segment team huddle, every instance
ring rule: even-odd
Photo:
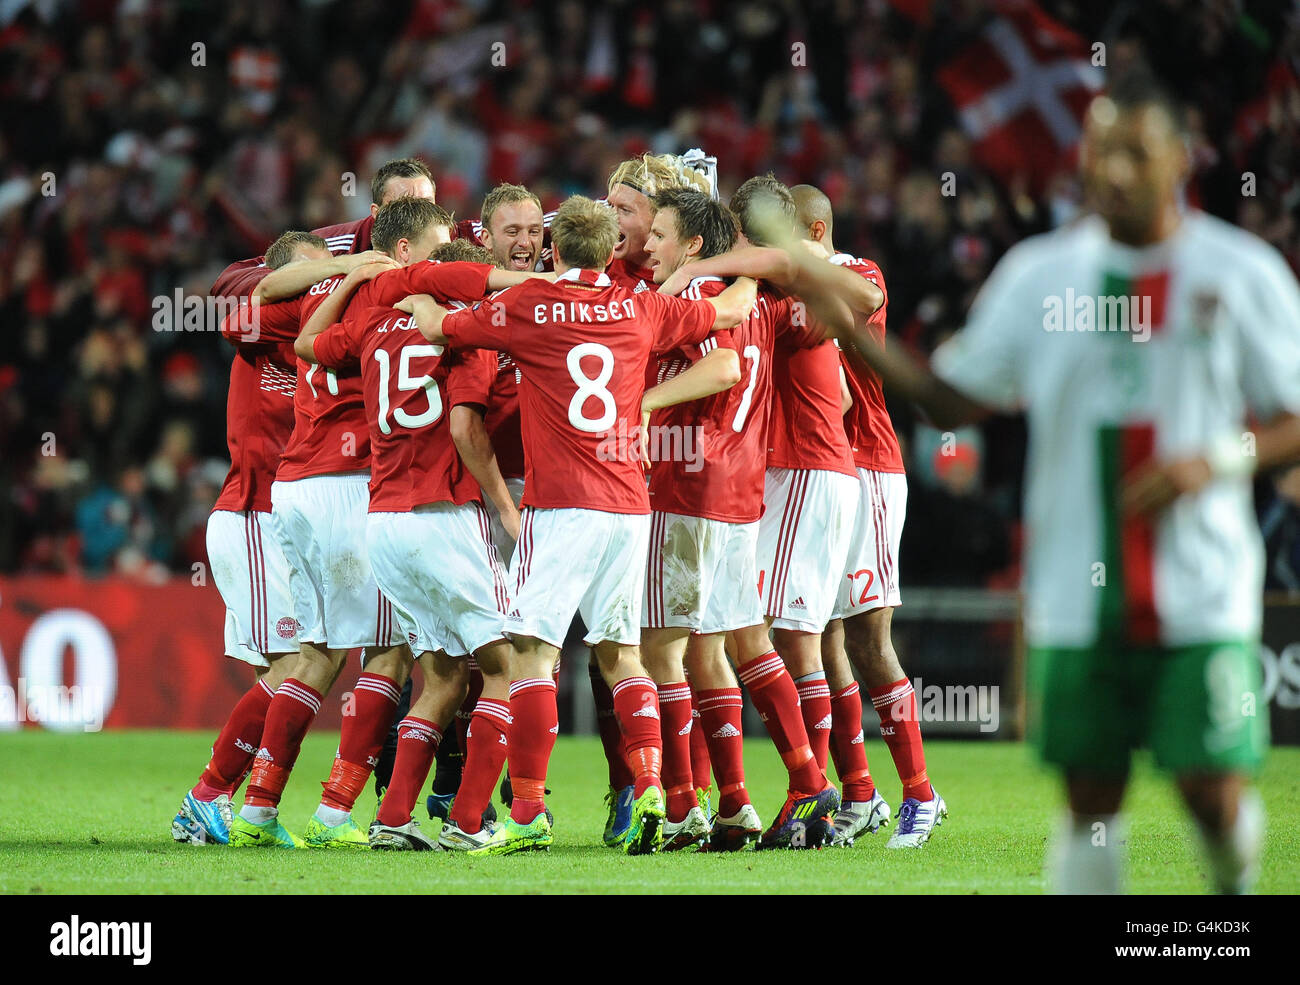
[[[907,493],[902,461],[877,377],[860,349],[883,345],[887,290],[875,264],[835,250],[831,204],[818,189],[755,176],[724,205],[717,200],[714,161],[696,153],[634,157],[613,170],[603,202],[574,195],[549,215],[528,189],[504,183],[486,195],[479,220],[457,222],[436,203],[432,175],[419,160],[389,161],[374,176],[370,217],[311,233],[287,231],[259,258],[230,265],[211,292],[242,299],[221,330],[236,349],[227,404],[231,469],[208,525],[208,556],[226,607],[226,653],[260,668],[258,682],[239,700],[171,827],[176,841],[251,847],[345,847],[503,854],[551,846],[553,817],[545,805],[547,768],[559,729],[555,694],[561,649],[577,616],[591,652],[591,684],[610,781],[604,843],[628,853],[844,845],[896,821],[889,847],[922,847],[948,810],[928,779],[912,688],[890,644],[890,613],[899,603],[897,559]],[[364,655],[320,805],[299,837],[280,823],[278,806],[305,735],[353,649]],[[789,775],[786,801],[765,828],[745,786],[741,684],[746,688]],[[897,816],[877,790],[866,761],[857,669],[903,784]],[[437,796],[443,826],[435,842],[411,816],[440,748],[456,747],[462,762],[452,790]],[[376,772],[381,806],[368,830],[351,817],[358,795]],[[498,821],[490,800],[503,772],[508,815]],[[418,663],[423,686],[407,710],[410,677]],[[230,801],[247,778],[242,808]]]

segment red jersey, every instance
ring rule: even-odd
[[[883,472],[901,473],[905,472],[898,441],[885,403],[880,376],[868,367],[850,361],[848,356],[841,352],[841,359],[853,404],[843,418],[846,433],[857,468]],[[866,329],[873,342],[883,349],[888,298],[883,275],[873,262],[838,252],[830,258],[831,262],[857,272],[877,286],[886,297],[881,305],[866,322]]]
[[[485,423],[503,479],[523,478],[525,471],[521,427],[519,389],[522,372],[511,356],[498,352],[497,372],[486,406]]]
[[[497,368],[496,354],[488,350],[448,350],[428,343],[419,332],[413,317],[389,307],[372,307],[330,327],[314,340],[313,350],[320,365],[338,366],[359,362],[371,451],[370,512],[407,512],[419,505],[438,502],[460,504],[481,499],[479,484],[461,460],[451,435],[449,416],[451,408],[461,403],[486,404]]]
[[[271,512],[270,488],[286,443],[292,430],[295,382],[292,345],[283,343],[273,348],[247,347],[237,351],[231,368],[227,404],[227,442],[232,464],[213,510]]]
[[[370,452],[361,377],[355,363],[329,367],[299,360],[294,433],[286,447],[277,479],[287,481],[318,475],[369,469]],[[485,292],[490,266],[482,264],[420,262],[385,272],[360,285],[350,299],[344,312],[360,312],[372,306],[389,306],[410,294],[429,293],[442,302],[480,299]],[[300,318],[304,326],[316,309],[345,277],[340,275],[315,284],[304,296]]]
[[[293,432],[284,451],[276,477],[277,481],[291,481],[320,475],[364,471],[370,466],[369,434],[366,426],[361,376],[356,365],[328,367],[298,359],[297,364],[296,388],[294,403],[295,420]],[[302,298],[300,322],[305,325],[316,309],[344,280],[344,274],[314,284]]]
[[[758,521],[763,509],[764,476],[771,391],[772,356],[777,324],[787,316],[788,302],[762,290],[748,319],[729,332],[720,332],[700,345],[680,348],[661,357],[652,367],[656,377],[647,383],[657,385],[683,371],[722,343],[740,354],[741,380],[735,386],[709,397],[666,408],[652,415],[651,429],[667,427],[668,431],[652,430],[652,449],[656,438],[661,453],[665,442],[680,442],[684,453],[687,439],[694,442],[693,455],[675,455],[654,465],[648,493],[653,510],[737,523]],[[717,277],[704,277],[693,280],[682,296],[688,298],[714,297],[727,286]]]
[[[803,313],[803,305],[790,305],[778,333],[774,348],[772,382],[774,393],[768,439],[767,467],[835,471],[856,477],[853,457],[845,432],[842,409],[839,350],[831,339],[819,340],[822,334],[803,317],[796,325],[796,317]]]
[[[653,291],[633,292],[613,285],[607,274],[569,269],[554,282],[531,280],[502,292],[477,307],[449,314],[442,330],[453,346],[497,349],[513,356],[521,371],[520,395],[525,466],[524,506],[587,509],[630,514],[648,514],[649,504],[637,446],[646,367],[651,354],[702,341],[710,334],[716,311],[707,302],[662,296]]]
[[[219,275],[209,292],[212,296],[248,297],[270,270],[264,263],[264,256],[232,263]],[[374,221],[373,216],[368,215],[361,219],[320,228],[312,231],[314,235],[323,238],[332,255],[361,253],[371,248],[371,233]]]
[[[270,343],[290,343],[290,349],[300,330],[304,294],[281,301],[254,305],[245,297],[240,298],[239,307],[224,318],[220,330],[226,340],[239,347]]]
[[[623,259],[615,259],[606,267],[606,272],[614,284],[634,292],[651,291],[657,291],[659,286],[654,283],[653,272],[650,268],[633,266]]]

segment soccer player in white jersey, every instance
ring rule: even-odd
[[[1262,804],[1248,784],[1267,748],[1266,710],[1259,707],[1258,642],[1262,616],[1262,548],[1251,500],[1251,473],[1300,457],[1300,287],[1277,251],[1240,229],[1181,205],[1179,191],[1189,169],[1180,109],[1153,79],[1133,74],[1091,103],[1080,161],[1096,216],[1014,247],[992,273],[972,308],[966,328],[934,354],[934,376],[892,351],[863,346],[862,356],[943,428],[974,420],[991,407],[1027,409],[1029,428],[1025,636],[1029,645],[1030,731],[1044,759],[1063,771],[1070,810],[1049,853],[1052,888],[1073,894],[1120,891],[1122,830],[1118,816],[1135,747],[1149,746],[1159,767],[1171,772],[1201,835],[1214,886],[1223,893],[1249,892],[1257,869],[1263,826]]]

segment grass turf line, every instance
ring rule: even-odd
[[[599,844],[604,818],[605,769],[597,738],[560,738],[553,756],[548,804],[557,817],[552,852],[482,860],[449,853],[305,852],[249,851],[176,845],[170,840],[170,819],[207,760],[212,733],[134,731],[64,735],[30,729],[0,736],[0,893],[146,894],[523,892],[534,893],[1040,893],[1045,888],[1042,861],[1046,839],[1061,810],[1057,783],[1022,744],[927,741],[928,766],[952,814],[921,852],[886,852],[887,831],[861,838],[852,849],[724,855],[669,854],[630,859]],[[1166,779],[1141,760],[1126,806],[1129,819],[1127,889],[1144,893],[1204,893],[1209,886],[1192,828]],[[1265,893],[1300,893],[1300,748],[1274,749],[1260,779],[1269,825],[1259,890]],[[336,734],[309,735],[283,802],[282,819],[297,834],[306,826],[336,748]],[[767,740],[752,740],[746,747],[748,787],[765,824],[783,800],[784,773]],[[900,787],[886,748],[878,740],[867,747],[874,777],[896,813]],[[359,823],[368,823],[375,806],[369,787],[355,811]],[[439,824],[426,819],[422,799],[414,813],[434,836]]]

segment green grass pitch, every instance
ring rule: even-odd
[[[1045,888],[1042,861],[1046,837],[1059,811],[1057,784],[1023,745],[928,741],[929,770],[949,805],[950,817],[920,852],[886,852],[884,835],[863,837],[854,848],[818,851],[626,857],[599,845],[604,818],[604,764],[596,738],[560,738],[552,763],[550,805],[558,820],[551,852],[482,860],[444,853],[278,852],[175,845],[170,838],[170,818],[207,759],[211,733],[128,732],[64,735],[29,730],[0,736],[0,893],[260,894],[497,892],[518,893],[1040,893]],[[1147,893],[1202,893],[1208,887],[1191,828],[1166,781],[1142,762],[1129,795],[1128,891]],[[1266,893],[1300,893],[1300,749],[1274,749],[1260,780],[1270,822],[1259,891]],[[290,828],[300,832],[315,805],[335,748],[336,735],[310,735],[286,794],[281,815]],[[746,750],[751,795],[766,823],[782,800],[783,772],[767,741],[751,741]],[[884,745],[874,741],[867,750],[881,791],[896,809],[900,787]],[[369,790],[357,807],[357,819],[368,822],[375,806]]]

